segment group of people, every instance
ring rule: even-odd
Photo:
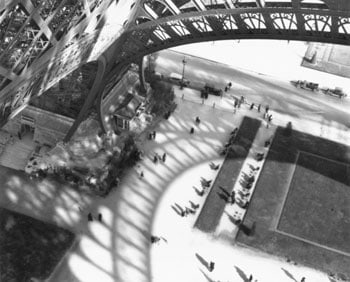
[[[94,218],[91,212],[89,213],[88,214],[88,221],[91,222],[95,219]],[[103,219],[102,214],[103,213],[99,213],[98,216],[98,221],[101,222],[102,222]]]
[[[153,162],[156,163],[158,163],[158,161],[162,161],[164,163],[166,160],[167,154],[165,153],[164,152],[162,156],[157,153],[156,152],[153,158]]]
[[[235,143],[238,131],[238,128],[235,128],[230,134],[229,140],[228,141],[224,146],[224,147],[220,153],[221,155],[225,155],[228,151],[232,144],[233,145]]]
[[[188,206],[183,207],[179,205],[176,203],[172,206],[175,211],[182,217],[186,217],[191,214],[193,215],[196,214],[197,209],[199,208],[199,204],[196,204],[191,201],[189,201],[191,207],[186,207]]]
[[[156,131],[151,131],[153,132],[150,132],[148,136],[149,140],[154,140],[156,137]]]
[[[199,117],[197,116],[195,119],[196,126],[197,125],[199,125],[201,121]],[[193,134],[194,132],[194,127],[191,127],[190,130],[190,134]]]
[[[227,85],[226,84],[224,91],[225,89],[225,93],[226,92],[231,89],[232,85],[231,81],[230,83],[229,81]]]

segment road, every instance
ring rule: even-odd
[[[228,95],[245,96],[247,100],[255,103],[264,105],[268,104],[274,111],[296,117],[308,119],[310,118],[319,120],[323,124],[327,124],[331,123],[340,128],[345,127],[350,128],[350,104],[349,97],[341,100],[338,98],[320,93],[314,93],[310,91],[295,88],[289,81],[274,77],[245,70],[241,70],[222,64],[202,59],[202,58],[186,55],[185,77],[191,81],[211,82],[223,89],[228,82],[232,82],[233,85]],[[168,50],[165,50],[160,52],[156,62],[156,71],[168,76],[171,72],[182,73],[182,60],[184,55],[180,53]],[[334,76],[322,73],[321,77],[325,75],[330,77],[330,81]],[[317,71],[312,71],[320,75],[321,73]]]

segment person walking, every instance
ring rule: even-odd
[[[101,223],[102,221],[103,217],[102,219],[102,214],[100,212],[98,215],[98,219]]]
[[[158,158],[157,153],[155,156],[154,154],[153,162],[156,164],[158,162]]]
[[[230,195],[230,203],[233,204],[235,203],[235,191],[232,191]]]
[[[156,131],[153,131],[153,139],[157,138],[156,137]]]
[[[249,277],[248,281],[252,281],[253,279],[252,273]]]
[[[265,113],[268,113],[269,109],[269,105],[266,105],[265,109]]]
[[[261,104],[259,104],[258,107],[258,112],[262,111],[261,110]]]
[[[305,282],[306,281],[304,276],[303,278],[302,276],[301,282]]]
[[[144,172],[142,171],[141,171],[140,176],[141,180],[144,176]]]
[[[93,221],[93,217],[91,213],[89,213],[88,216],[88,221]]]
[[[211,273],[214,269],[215,265],[215,263],[211,261],[209,265],[209,270]]]
[[[152,245],[154,243],[158,243],[160,240],[161,239],[157,236],[151,235],[151,238],[150,238]]]
[[[165,152],[162,157],[162,161],[165,162],[166,160],[166,156],[167,156]]]
[[[194,133],[194,129],[195,128],[191,127],[190,132],[190,134],[193,134]]]

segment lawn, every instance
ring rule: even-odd
[[[66,252],[73,244],[75,236],[69,231],[61,228],[9,210],[0,207],[0,281],[30,281],[31,278],[43,279],[47,279]]]
[[[220,196],[223,192],[222,189],[226,190],[226,192],[230,194],[236,181],[244,161],[255,138],[255,136],[261,124],[260,120],[249,118],[251,117],[244,117],[238,131],[236,145],[241,147],[242,149],[239,154],[232,152],[227,154],[214,183],[213,184],[206,200],[194,226],[205,232],[214,232],[224,211],[226,203]]]
[[[289,190],[287,198],[278,225],[278,230],[331,248],[350,253],[350,192],[349,190],[350,180],[348,176],[349,166],[343,163],[336,162],[307,153],[301,152],[298,158],[297,164]]]
[[[262,171],[258,181],[243,223],[250,226],[255,222],[255,233],[249,237],[240,231],[237,236],[237,242],[283,258],[288,258],[300,263],[326,272],[341,273],[350,277],[350,257],[347,253],[349,249],[349,209],[350,205],[349,168],[350,161],[349,156],[350,150],[347,146],[304,133],[293,131],[291,137],[284,136],[284,128],[278,128]]]

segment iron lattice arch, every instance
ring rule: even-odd
[[[139,62],[144,55],[166,48],[189,43],[227,39],[278,39],[326,42],[350,45],[350,1],[346,0],[127,0],[119,1],[131,6],[127,15],[121,15],[128,19],[122,24],[104,29],[99,25],[110,4],[118,1],[104,0],[0,0],[0,124],[4,125],[7,120],[15,115],[35,96],[39,95],[80,66],[90,60],[99,60],[104,71],[99,75],[101,82],[90,92],[89,97],[102,93],[109,78],[132,62]],[[95,98],[88,98],[89,103]],[[84,109],[89,107],[84,103]]]
[[[28,103],[33,93],[38,94],[39,90],[42,92],[54,83],[54,79],[63,72],[69,73],[79,67],[79,63],[86,59],[82,54],[91,47],[96,40],[96,34],[86,36],[84,31],[94,18],[110,5],[113,0],[0,0],[0,7],[0,122],[3,126],[9,115]],[[69,63],[65,64],[65,57],[69,53],[71,57]],[[81,51],[75,53],[76,46],[81,47]],[[98,25],[98,19],[94,24]],[[46,80],[42,79],[46,75]]]
[[[350,45],[350,1],[338,0],[279,0],[166,0],[142,0],[138,9],[137,16],[132,21],[127,23],[126,40],[117,56],[116,61],[121,62],[163,49],[189,43],[227,39],[247,39],[251,38],[264,39],[280,39],[324,42]]]
[[[25,68],[29,68],[35,60],[39,58],[48,50],[58,45],[63,37],[74,27],[83,21],[94,9],[100,5],[103,0],[64,0],[60,1],[54,0],[15,0],[13,1],[5,1],[5,3],[0,3],[0,91],[21,73]]]

